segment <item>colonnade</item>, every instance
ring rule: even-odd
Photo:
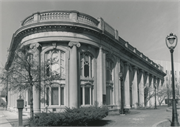
[[[125,75],[124,80],[124,84],[125,102],[124,104],[125,108],[137,108],[138,105],[144,107],[146,103],[146,106],[154,106],[155,104],[155,96],[153,95],[155,91],[155,86],[157,90],[156,91],[162,86],[162,79],[161,79],[150,73],[135,66],[136,65],[131,65],[126,62],[125,61],[124,68],[125,72],[124,73]],[[156,102],[158,105],[158,98],[156,98]],[[130,86],[133,89],[131,90],[130,91]],[[131,73],[129,72],[133,73],[134,74],[129,74]],[[130,75],[131,75],[133,76],[131,77]],[[144,90],[147,89],[147,91]],[[152,97],[150,97],[151,95]],[[130,71],[131,70],[133,71]],[[131,92],[133,93],[130,93]],[[131,104],[133,105],[130,105]]]
[[[137,66],[134,64],[130,62],[126,61],[120,57],[116,56],[112,53],[111,52],[109,56],[109,52],[101,47],[100,46],[95,62],[95,66],[94,70],[96,74],[93,82],[94,82],[93,86],[95,90],[94,89],[93,96],[94,100],[92,101],[97,101],[99,105],[103,105],[104,97],[102,96],[109,94],[110,94],[110,104],[113,105],[119,106],[122,97],[121,96],[121,84],[119,74],[121,72],[123,73],[124,97],[124,107],[127,108],[137,108],[138,105],[144,107],[145,105],[146,104],[146,106],[154,106],[155,102],[154,96],[146,103],[145,104],[146,99],[144,99],[151,95],[150,94],[154,92],[155,84],[157,89],[161,86],[162,82],[162,79],[161,79],[155,75],[151,74],[145,67],[144,71],[139,65]],[[70,50],[69,69],[69,78],[68,97],[63,99],[68,99],[68,104],[65,106],[69,106],[70,108],[75,107],[79,107],[78,86],[79,88],[78,73],[78,48],[82,45],[78,42],[69,41],[68,45]],[[112,73],[113,77],[112,82],[113,85],[107,86],[106,75],[106,59],[108,58],[113,59],[114,65]],[[40,88],[38,91],[33,85],[33,96],[34,112],[36,113],[40,111],[41,107],[41,93]],[[41,52],[42,48],[41,45],[36,45],[36,55],[35,60],[36,58],[39,63],[39,69],[41,68]],[[41,70],[39,70],[39,82],[39,86],[41,86],[41,73],[40,75]],[[146,91],[144,91],[146,87],[149,89],[151,88],[151,91],[145,94]],[[113,90],[108,91],[109,93],[105,92],[108,88]],[[90,105],[95,103],[90,101]],[[83,96],[84,95],[84,89],[83,87]],[[84,96],[83,97],[81,97],[85,100]],[[83,106],[84,104],[84,100],[83,102]]]
[[[153,93],[154,95],[155,90],[155,86],[157,90],[162,86],[162,79],[159,77],[152,71],[155,74],[150,73],[148,68],[143,70],[140,66],[133,65],[133,63],[128,62],[120,58],[116,57],[115,65],[114,69],[113,90],[113,96],[112,105],[119,105],[121,100],[121,89],[120,80],[118,76],[119,72],[123,72],[123,76],[124,78],[123,82],[124,86],[124,107],[127,108],[137,108],[137,106],[143,106],[141,107],[148,106],[154,106],[155,104],[155,98],[153,94],[153,97],[151,97]],[[97,67],[98,65],[97,72],[98,72],[97,89],[98,93],[97,94],[97,101],[101,104],[103,103],[103,99],[102,95],[105,93],[104,90],[107,87],[103,84],[106,84],[106,80],[104,74],[106,69],[104,64],[106,59],[107,53],[107,51],[105,51],[101,48],[100,47],[99,52],[97,59]],[[156,98],[156,104],[158,104],[158,98]],[[144,90],[146,89],[147,91]],[[146,99],[149,98],[151,99]]]

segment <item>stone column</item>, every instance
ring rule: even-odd
[[[134,74],[132,85],[132,96],[133,94],[132,100],[133,108],[137,108],[138,98],[138,94],[137,81],[137,70],[138,68],[134,66],[133,68]]]
[[[156,106],[160,105],[159,104],[157,93],[159,88],[159,81],[157,77],[155,82],[156,92],[156,101],[155,99],[156,103]]]
[[[154,91],[154,77],[152,76],[150,87],[150,91],[149,94],[152,95]],[[154,107],[154,103],[155,105],[154,100],[155,100],[154,97],[151,97],[150,100],[150,106]]]
[[[120,89],[120,84],[121,86],[119,77],[120,69],[120,61],[118,57],[117,60],[115,68],[115,73],[114,78],[115,78],[114,82],[115,80],[114,85],[114,94],[115,106],[116,104],[119,108],[120,104],[120,91],[119,93]]]
[[[149,81],[149,73],[146,73],[147,76],[146,79],[147,77],[146,82],[146,86],[148,90],[150,86]],[[151,100],[147,100],[147,102],[146,106],[149,107],[150,106],[149,101]],[[149,98],[149,93],[147,89],[147,98]]]
[[[124,64],[126,69],[125,68],[126,72],[125,75],[126,73],[125,78],[124,84],[125,98],[125,102],[124,100],[125,103],[124,108],[130,108],[130,89],[129,76],[129,65],[127,62]]]
[[[69,44],[67,44],[71,47],[70,56],[70,85],[69,90],[70,88],[69,92],[70,98],[70,108],[74,108],[72,107],[77,108],[78,106],[78,92],[77,94],[78,88],[78,69],[77,71],[78,66],[76,65],[78,65],[77,56],[77,47],[80,47],[80,43],[78,42],[69,42]]]
[[[97,59],[97,98],[98,106],[101,106],[103,103],[103,82],[104,84],[103,79],[103,52],[102,47],[100,47],[99,52]]]
[[[139,97],[140,105],[144,107],[144,71],[142,70],[140,70],[141,76],[140,77],[139,90]]]
[[[161,85],[162,83],[160,77],[159,79],[158,90],[156,91],[160,91],[162,89]],[[159,102],[158,100],[158,104],[161,104]]]
[[[102,70],[103,72],[102,71],[103,75],[103,94],[106,95],[106,54],[107,53],[103,52],[103,61],[102,68],[103,66]]]
[[[34,48],[38,48],[34,50],[36,50],[36,51],[34,55],[36,55],[33,57],[37,60],[35,61],[38,61],[38,77],[39,75],[38,79],[39,83],[38,81],[38,85],[33,85],[33,107],[34,113],[40,113],[41,109],[41,104],[40,106],[41,101],[40,103],[41,96],[40,92],[41,84],[41,53],[42,47],[38,44],[36,44]]]
[[[94,72],[94,82],[93,85],[94,83],[93,91],[93,95],[92,93],[93,97],[93,101],[92,104],[97,104],[94,102],[97,102],[97,59],[94,59],[94,69],[93,67],[94,71],[93,74]]]

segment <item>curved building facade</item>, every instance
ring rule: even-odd
[[[36,48],[39,63],[40,66],[44,66],[44,72],[48,74],[48,70],[49,66],[41,65],[41,63],[48,63],[53,57],[58,59],[59,63],[49,68],[54,69],[61,76],[56,80],[54,81],[52,87],[44,88],[49,97],[45,99],[49,100],[48,105],[49,110],[54,111],[59,111],[66,107],[76,107],[93,105],[98,102],[99,106],[104,104],[114,108],[119,108],[121,97],[121,85],[118,73],[123,72],[124,96],[124,104],[125,108],[130,108],[137,107],[137,104],[144,106],[144,88],[148,83],[152,88],[156,82],[160,88],[164,81],[165,72],[163,72],[163,68],[155,63],[134,47],[124,40],[118,35],[118,31],[113,28],[101,18],[97,19],[86,14],[75,11],[49,11],[47,12],[40,12],[33,14],[25,19],[22,23],[22,27],[15,32],[12,38],[8,59],[6,65],[6,70],[12,65],[15,50],[24,46],[30,46]],[[41,103],[39,97],[41,98],[41,94],[40,91],[34,91],[33,94],[34,110],[37,111],[42,110],[46,107],[47,103]],[[16,102],[17,96],[12,96],[13,94],[11,90],[8,94],[8,108],[16,108]],[[24,99],[27,104],[25,108],[29,109],[28,100],[28,93],[26,90],[24,94]],[[149,100],[149,104],[154,104],[153,100]],[[44,85],[41,81],[39,85]]]

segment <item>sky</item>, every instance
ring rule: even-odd
[[[27,17],[31,15],[36,12],[48,11],[53,10],[74,10],[90,15],[95,18],[101,17],[110,25],[119,32],[119,36],[129,43],[149,58],[153,60],[158,60],[171,61],[169,49],[166,47],[165,40],[166,36],[172,33],[176,35],[180,39],[180,0],[117,0],[0,0],[0,67],[4,66],[7,60],[8,52],[13,34],[18,29],[21,27],[21,22]],[[175,48],[174,55],[174,62],[180,62],[180,40]]]

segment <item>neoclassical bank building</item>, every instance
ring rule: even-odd
[[[91,106],[97,104],[100,106],[107,105],[111,108],[120,108],[121,100],[121,87],[123,82],[124,100],[124,108],[136,108],[138,105],[145,106],[145,99],[144,88],[147,84],[154,89],[155,84],[159,88],[163,86],[164,78],[165,74],[162,67],[151,60],[141,52],[120,37],[117,30],[112,27],[101,18],[95,18],[87,14],[75,11],[48,11],[46,12],[40,12],[32,14],[23,20],[21,26],[13,35],[8,58],[5,68],[8,70],[12,64],[15,50],[20,47],[27,46],[37,48],[38,59],[39,65],[44,66],[44,73],[49,76],[49,71],[52,70],[56,71],[56,74],[60,75],[58,79],[55,80],[51,86],[45,87],[44,92],[49,96],[43,95],[49,101],[41,102],[42,91],[40,91],[33,89],[33,95],[34,111],[44,110],[44,108],[48,106],[48,111],[60,111],[66,107],[73,107],[77,108],[85,106]],[[16,109],[18,96],[18,93],[13,93],[13,91],[8,91],[8,108],[12,109]],[[25,91],[23,97],[25,104],[25,108],[23,109],[29,110],[29,98],[28,91]],[[147,106],[153,106],[155,102],[154,97],[147,102]],[[51,65],[51,59],[58,59],[58,63]],[[121,72],[123,76],[123,80],[121,82],[119,75]],[[43,83],[39,81],[39,85],[43,85]]]

